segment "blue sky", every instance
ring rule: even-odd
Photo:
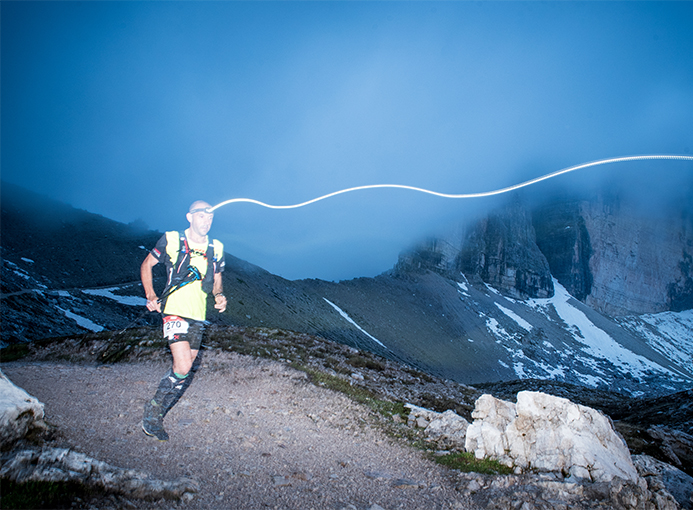
[[[1,178],[83,209],[126,223],[141,218],[154,230],[184,229],[187,206],[199,197],[213,204],[244,196],[275,204],[291,204],[348,187],[380,183],[409,185],[451,193],[477,192],[502,187],[583,162],[630,154],[693,154],[693,2],[59,2],[2,2]],[[243,203],[218,209],[212,233],[225,243],[227,251],[286,278],[345,279],[379,274],[393,266],[399,253],[417,240],[493,206],[494,200],[446,200],[400,190],[372,190],[340,196],[299,210],[273,211]],[[639,171],[692,173],[690,163],[668,163],[657,166],[598,167],[564,180],[570,186]]]

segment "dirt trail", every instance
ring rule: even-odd
[[[307,382],[305,374],[280,363],[226,352],[214,352],[205,354],[203,366],[189,390],[164,421],[171,440],[163,443],[142,434],[140,424],[143,404],[153,393],[168,365],[163,362],[145,362],[105,365],[43,362],[15,362],[2,364],[2,369],[9,379],[44,403],[47,421],[58,429],[60,443],[119,467],[141,469],[160,479],[171,480],[185,475],[200,481],[201,491],[189,502],[148,502],[130,499],[138,508],[241,509],[386,509],[467,509],[473,506],[455,490],[455,474],[425,458],[421,452],[393,441],[368,423],[368,410],[343,396]]]

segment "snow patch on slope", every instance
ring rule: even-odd
[[[80,316],[62,308],[56,307],[65,314],[65,316],[76,321],[78,325],[84,328],[94,332],[99,332],[105,329],[101,326],[84,317]]]
[[[333,303],[326,298],[322,298],[330,305],[344,318],[350,323],[367,336],[377,343],[383,347],[388,348],[384,344],[367,332],[352,319],[343,310]]]
[[[651,347],[689,372],[693,374],[693,310],[678,312],[662,312],[662,313],[620,318],[616,320],[621,326],[635,334],[644,338]]]
[[[110,287],[112,288],[100,289],[90,289],[82,290],[83,293],[91,295],[103,297],[114,300],[121,304],[133,306],[146,306],[146,299],[141,297],[133,296],[124,296],[113,294],[113,290],[119,290],[119,287]]]
[[[639,379],[654,372],[673,375],[673,373],[656,363],[627,349],[617,342],[607,333],[598,327],[581,311],[569,302],[573,298],[559,282],[554,279],[555,294],[552,298],[531,300],[536,304],[545,306],[550,304],[572,333],[575,340],[584,345],[583,352],[593,358],[582,357],[581,361],[587,364],[592,364],[594,369],[598,370],[597,359],[610,361],[624,373],[629,373]]]
[[[515,312],[500,305],[499,303],[495,302],[496,307],[500,309],[500,310],[514,321],[522,328],[528,332],[532,330],[534,327],[525,320],[518,316]]]
[[[470,297],[469,292],[468,281],[464,274],[460,273],[461,277],[465,280],[462,282],[457,282],[457,285],[463,290],[459,291],[459,292],[466,297]]]

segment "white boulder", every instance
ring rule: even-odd
[[[465,448],[468,452],[474,453],[476,458],[494,458],[507,465],[513,465],[513,460],[505,455],[511,449],[505,432],[508,427],[517,417],[515,404],[498,399],[491,395],[485,394],[478,398],[475,404],[475,408],[472,414],[473,422],[467,429]]]
[[[405,404],[405,407],[409,409],[408,425],[413,427],[426,428],[432,421],[438,417],[441,413],[411,404]]]
[[[625,442],[615,431],[609,418],[594,409],[576,404],[566,399],[537,392],[524,391],[517,394],[517,404],[503,401],[486,394],[478,399],[473,414],[474,421],[467,430],[465,448],[479,458],[487,457],[496,459],[505,465],[519,467],[522,471],[559,472],[574,480],[585,479],[597,482],[607,482],[617,477],[637,484],[638,476]]]
[[[464,448],[466,431],[469,426],[469,422],[464,418],[458,415],[453,410],[448,410],[442,413],[416,406],[412,404],[404,404],[410,410],[408,424],[412,427],[423,428],[427,440],[441,443],[441,446],[451,446],[459,448]]]
[[[23,390],[15,385],[0,371],[0,449],[5,450],[28,433],[33,428],[45,428],[43,404]]]
[[[425,434],[432,440],[445,442],[457,446],[464,447],[466,434],[469,425],[468,421],[451,410],[447,410],[431,421],[425,430]]]

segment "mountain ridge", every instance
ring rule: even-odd
[[[603,313],[615,316],[693,309],[693,211],[690,203],[680,200],[654,210],[654,205],[644,212],[640,203],[623,197],[617,191],[601,190],[587,194],[561,192],[542,197],[519,193],[485,215],[452,228],[446,233],[431,237],[403,253],[396,266],[401,270],[432,270],[453,278],[460,272],[468,276],[473,273],[508,296],[519,299],[549,297],[553,294],[552,277],[556,278],[575,298]]]
[[[693,320],[685,313],[674,318],[687,333],[664,334],[665,327],[654,320],[635,316],[619,321],[602,314],[570,295],[559,281],[551,278],[552,296],[522,299],[508,295],[482,279],[483,275],[398,266],[374,278],[360,278],[339,282],[312,280],[289,281],[228,253],[224,282],[229,304],[225,314],[210,313],[209,320],[218,326],[279,328],[319,336],[405,363],[433,375],[465,384],[491,383],[521,379],[548,379],[635,395],[656,395],[688,389],[693,385],[690,342]],[[33,246],[15,239],[23,230],[3,228],[22,214],[20,204],[30,204],[38,212],[37,198],[12,200],[3,184],[2,292],[3,342],[8,344],[102,329],[119,330],[136,325],[157,325],[158,316],[142,312],[142,291],[137,279],[141,261],[160,234],[147,232],[67,207],[61,220],[53,204],[55,230],[33,228]],[[72,263],[66,270],[46,266],[47,262],[38,256],[49,245],[56,263],[81,255],[82,245],[64,241],[63,230],[90,225],[79,234],[87,246],[106,250],[106,269],[111,262],[117,267],[116,275],[91,277],[83,264]],[[40,223],[41,215],[24,215]],[[32,229],[25,218],[25,231]],[[93,227],[101,222],[105,229]]]

